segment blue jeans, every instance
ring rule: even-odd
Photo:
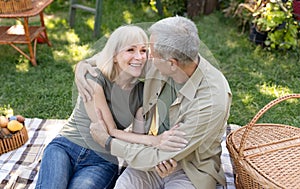
[[[108,189],[113,187],[118,176],[118,165],[112,163],[102,158],[93,151],[82,147],[70,141],[62,136],[58,136],[52,140],[46,148],[43,156],[39,173],[38,180],[36,185],[36,189],[73,189],[77,188],[82,189]]]

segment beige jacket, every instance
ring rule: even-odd
[[[154,147],[146,146],[139,144],[131,144],[117,139],[113,139],[111,145],[111,154],[125,159],[132,168],[148,171],[160,162],[172,158],[180,162],[183,169],[196,188],[215,188],[217,182],[225,186],[225,179],[223,171],[220,166],[221,144],[222,137],[224,133],[227,120],[229,116],[231,101],[231,93],[230,88],[224,75],[203,58],[201,57],[198,67],[190,78],[180,90],[177,98],[170,107],[170,125],[180,124],[180,129],[184,131],[189,141],[188,145],[180,151],[176,152],[169,152],[160,150]],[[146,128],[149,129],[151,120],[159,94],[166,79],[162,77],[156,69],[152,69],[147,72],[144,89],[144,115],[147,120]]]

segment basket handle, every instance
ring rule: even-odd
[[[239,149],[239,155],[242,156],[244,151],[246,139],[247,138],[250,131],[255,124],[262,115],[272,107],[281,102],[292,98],[300,98],[300,94],[290,94],[278,98],[270,102],[261,109],[252,119],[245,127],[246,128],[243,134],[241,139],[241,143]]]

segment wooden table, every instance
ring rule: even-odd
[[[36,57],[36,46],[38,41],[38,37],[42,41],[48,44],[48,46],[52,46],[48,38],[44,21],[43,12],[46,7],[54,1],[52,0],[32,0],[33,8],[29,10],[15,13],[0,14],[0,18],[9,18],[16,19],[21,21],[22,25],[8,26],[0,26],[0,44],[7,44],[11,46],[28,59],[30,60],[33,66],[37,66]],[[39,15],[40,19],[40,26],[29,26],[29,18]],[[15,44],[28,44],[29,54],[27,54],[20,48]]]

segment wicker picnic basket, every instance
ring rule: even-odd
[[[20,147],[21,146],[25,143],[27,142],[28,138],[28,134],[25,126],[23,126],[23,128],[19,131],[15,133],[9,138],[0,139],[0,155],[2,154],[10,151]]]
[[[0,14],[11,13],[21,12],[27,10],[31,9],[33,8],[32,1],[33,0],[0,0]]]
[[[262,108],[247,125],[236,130],[230,133],[227,138],[227,147],[234,164],[236,175],[236,187],[244,189],[279,188],[300,189],[300,129],[292,126],[279,124],[272,124],[264,123],[260,124],[256,123],[261,116],[273,106],[283,101],[293,98],[300,98],[300,94],[291,94],[279,98],[272,101]]]

